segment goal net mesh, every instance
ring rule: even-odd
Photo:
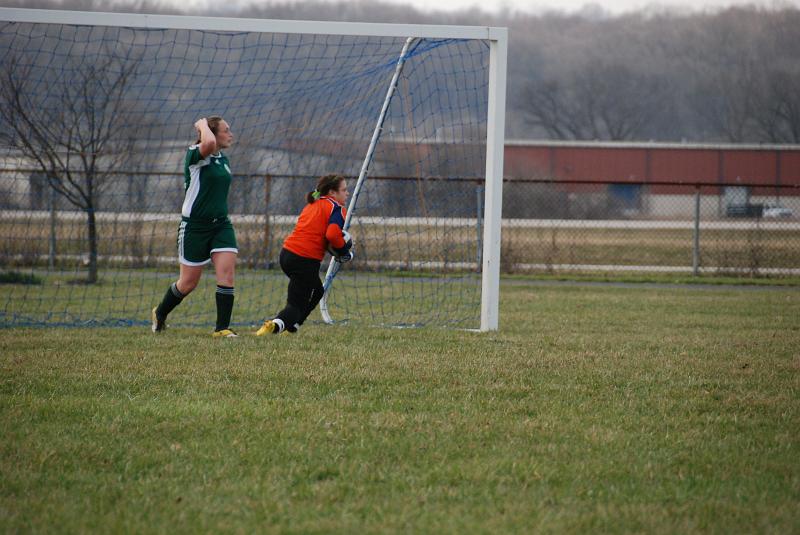
[[[184,192],[183,162],[186,150],[197,138],[192,124],[200,117],[220,114],[231,126],[236,142],[226,151],[233,176],[227,205],[238,240],[234,325],[255,325],[284,307],[287,282],[276,261],[283,243],[319,176],[332,173],[346,175],[351,192],[359,173],[405,38],[139,28],[0,22],[1,119],[14,125],[0,136],[0,270],[5,281],[0,306],[3,325],[143,325],[178,271],[176,238]],[[327,302],[333,320],[400,326],[432,325],[470,328],[479,326],[482,218],[485,166],[489,47],[486,41],[459,39],[418,39],[409,50],[350,226],[356,257],[338,273]],[[214,324],[214,271],[209,265],[197,289],[169,317],[170,326],[204,326]]]

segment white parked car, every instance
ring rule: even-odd
[[[793,213],[791,209],[785,207],[777,204],[766,204],[763,206],[763,210],[762,214],[764,218],[785,218],[792,217]]]

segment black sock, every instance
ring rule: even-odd
[[[234,287],[230,287],[217,285],[216,290],[216,298],[217,316],[216,331],[220,331],[229,328],[234,300]]]
[[[176,282],[170,285],[156,311],[156,315],[160,320],[164,320],[167,316],[175,307],[179,305],[185,296],[178,290]]]

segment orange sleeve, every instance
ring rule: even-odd
[[[345,243],[342,232],[342,229],[336,224],[332,223],[327,226],[325,236],[327,240],[331,246],[337,249],[344,247]]]

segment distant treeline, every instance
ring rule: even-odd
[[[789,8],[733,8],[716,12],[688,14],[664,11],[612,17],[588,10],[579,15],[558,14],[526,15],[507,13],[493,16],[474,10],[455,13],[425,14],[410,8],[372,2],[295,2],[271,6],[221,7],[200,11],[160,2],[139,1],[113,7],[115,11],[288,19],[505,26],[510,29],[508,80],[507,137],[532,139],[635,140],[714,142],[800,143],[800,10]],[[95,0],[2,0],[3,6],[101,11],[109,11],[108,3]]]

